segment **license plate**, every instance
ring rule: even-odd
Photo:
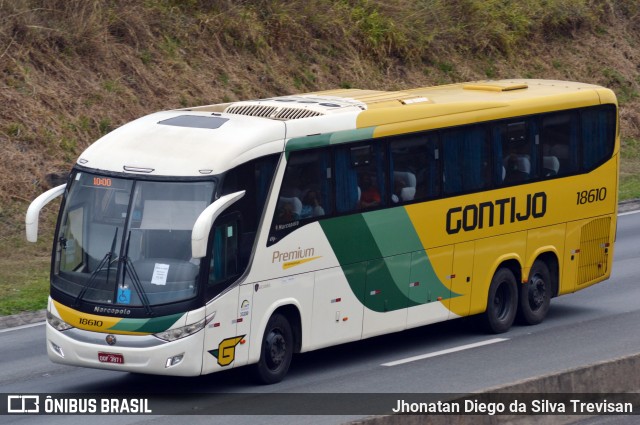
[[[113,353],[99,352],[98,355],[98,360],[101,362],[105,363],[124,364],[124,358],[122,354],[117,353]]]

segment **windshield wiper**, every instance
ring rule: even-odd
[[[131,229],[128,234],[126,243],[124,256],[120,260],[124,269],[124,275],[127,276],[128,275],[134,287],[138,293],[140,299],[146,311],[152,317],[154,313],[145,291],[132,262],[128,255],[130,241]]]
[[[117,258],[114,254],[118,231],[118,227],[116,227],[110,251],[106,253],[96,268],[92,273],[89,278],[88,282],[84,285],[82,289],[76,297],[74,302],[74,306],[78,306],[80,302],[83,298],[87,291],[87,290],[92,288],[95,282],[98,273],[107,265],[107,272],[106,281],[109,282],[110,266]]]

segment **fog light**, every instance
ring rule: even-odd
[[[168,358],[165,365],[165,368],[167,368],[175,366],[182,362],[184,355],[184,353]]]
[[[50,341],[50,344],[53,351],[58,355],[63,358],[64,358],[64,353],[61,347]]]

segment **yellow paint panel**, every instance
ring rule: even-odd
[[[523,274],[523,281],[528,279],[528,273],[535,259],[541,254],[547,252],[553,252],[558,259],[561,268],[562,265],[565,239],[566,224],[562,223],[557,225],[533,229],[528,232],[527,243],[527,251],[525,263],[525,270]],[[562,276],[559,277],[562,281]]]
[[[463,89],[468,90],[477,90],[496,91],[498,92],[516,90],[527,89],[528,85],[525,83],[495,82],[490,82],[486,83],[464,84]]]
[[[454,276],[451,280],[451,291],[462,296],[452,298],[449,307],[452,312],[460,316],[467,316],[469,312],[472,289],[474,283],[473,272],[475,261],[475,241],[455,245],[454,252],[452,275]]]
[[[526,254],[527,232],[517,232],[480,240],[476,242],[475,250],[473,279],[470,309],[469,314],[483,313],[486,309],[489,287],[496,269],[503,262],[509,260],[516,260],[521,265]]]
[[[117,324],[123,318],[101,316],[79,312],[69,307],[63,305],[54,300],[53,303],[61,319],[72,326],[82,329],[95,332],[109,332],[121,334],[140,334],[135,332],[121,332],[123,331],[113,332],[109,330],[109,329]]]
[[[459,114],[467,112],[506,107],[507,103],[495,102],[459,102],[448,104],[436,104],[428,103],[412,104],[400,107],[388,108],[379,108],[365,111],[358,115],[356,123],[357,128],[386,125],[397,123],[403,123],[403,127],[408,121],[421,120],[442,116],[448,116],[454,114]],[[399,102],[397,106],[402,106]]]

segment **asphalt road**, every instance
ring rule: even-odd
[[[640,352],[640,288],[637,278],[640,273],[640,214],[628,213],[619,217],[613,276],[610,280],[577,293],[554,299],[548,317],[542,324],[533,327],[515,326],[498,340],[477,330],[472,319],[462,319],[295,356],[286,381],[270,386],[255,386],[243,368],[197,378],[178,378],[147,376],[62,366],[50,363],[46,356],[43,324],[0,332],[0,393],[131,393],[174,392],[178,394],[198,392],[206,395],[194,404],[217,403],[223,393],[469,393]],[[308,416],[245,416],[189,416],[188,423],[248,423],[293,424],[340,423],[360,416]],[[86,424],[87,416],[4,416],[0,422],[8,424]],[[170,416],[96,416],[91,418],[92,425],[117,423],[124,424],[175,424],[177,418]]]

